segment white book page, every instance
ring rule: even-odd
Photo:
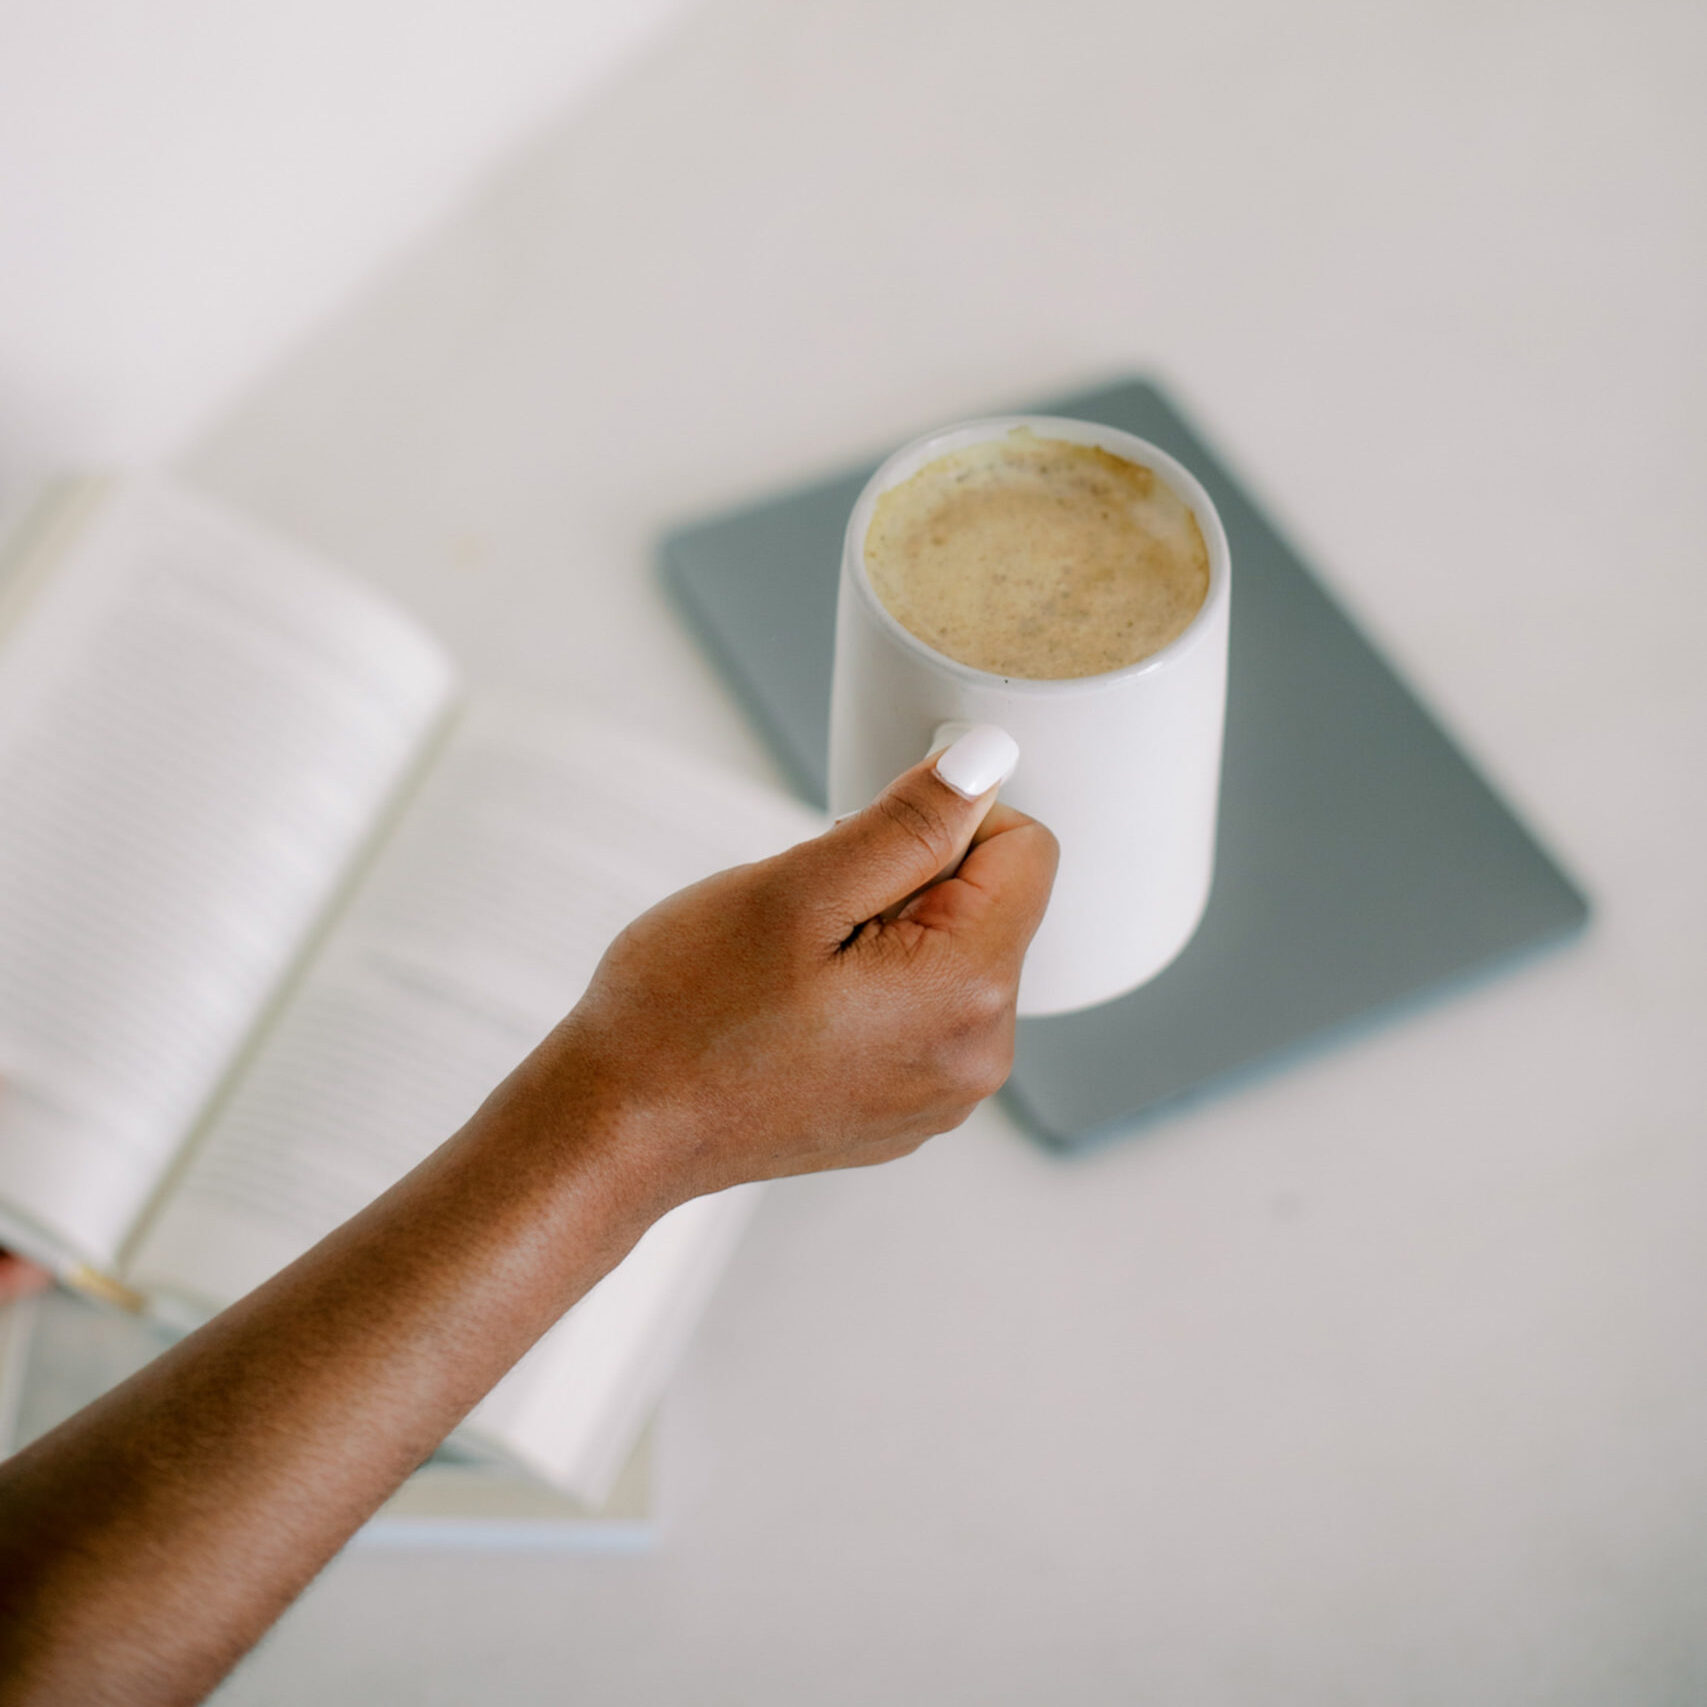
[[[580,719],[490,707],[474,707],[450,740],[157,1214],[127,1268],[139,1288],[217,1308],[258,1284],[388,1187],[466,1121],[483,1099],[579,998],[608,942],[628,920],[679,887],[726,866],[769,854],[817,832],[824,821],[784,796],[738,778],[708,774],[688,758]]]
[[[115,482],[0,650],[0,1197],[59,1251],[109,1269],[143,1207],[453,696],[450,658],[406,616],[301,552],[165,485]]]

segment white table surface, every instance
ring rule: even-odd
[[[646,1558],[417,1553],[341,1558],[226,1690],[239,1703],[1006,1703],[1676,1703],[1707,1700],[1707,660],[1707,353],[1707,12],[1686,3],[1177,5],[711,0],[289,360],[185,460],[195,478],[373,577],[454,640],[474,677],[597,706],[758,775],[769,761],[655,587],[648,549],[662,524],[879,450],[931,423],[1136,366],[1161,372],[1451,726],[1593,892],[1599,916],[1583,943],[1464,997],[1069,1164],[1040,1153],[994,1107],[901,1166],[775,1188],[721,1291],[664,1414],[664,1542]]]

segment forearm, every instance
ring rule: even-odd
[[[1047,899],[1056,850],[1043,827],[943,782],[926,760],[869,807],[808,844],[692,886],[636,920],[611,946],[573,1015],[451,1143],[376,1205],[135,1379],[0,1470],[0,1702],[154,1703],[197,1701],[388,1493],[530,1344],[678,1200],[747,1180],[890,1160],[960,1121],[1009,1071],[1020,961]]]
[[[463,1131],[397,1187],[269,1283],[0,1470],[0,1701],[197,1701],[371,1513],[546,1328],[616,1262],[668,1202],[656,1177],[624,1160],[622,1135],[592,1097],[566,1108],[527,1067]]]

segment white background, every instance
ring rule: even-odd
[[[459,646],[476,675],[607,708],[710,756],[763,772],[760,748],[654,588],[648,548],[663,523],[886,447],[933,423],[1141,365],[1166,376],[1344,598],[1594,894],[1599,916],[1584,942],[1477,992],[1068,1164],[1041,1154],[993,1107],[902,1166],[776,1188],[732,1271],[665,1412],[665,1542],[650,1558],[356,1554],[337,1562],[226,1691],[227,1702],[1172,1703],[1667,1705],[1707,1699],[1707,904],[1703,900],[1707,485],[1706,13],[1683,1],[1267,6],[709,0],[575,110],[267,376],[183,460],[195,477],[393,589]]]
[[[680,0],[293,0],[288,5],[247,0],[5,0],[0,6],[0,491],[66,459],[151,461],[175,447],[377,265],[456,202],[516,139],[596,82],[680,8]]]

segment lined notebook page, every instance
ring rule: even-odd
[[[489,1092],[578,999],[610,939],[639,911],[709,872],[775,852],[821,830],[823,819],[772,790],[704,770],[665,748],[557,714],[475,706],[465,716],[149,1228],[127,1271],[136,1286],[204,1308],[221,1305],[262,1281],[385,1189],[464,1122]],[[644,1419],[736,1236],[753,1194],[741,1189],[684,1205],[653,1228],[622,1266],[550,1333],[475,1415],[475,1428],[557,1482],[596,1502]]]
[[[453,694],[451,660],[412,620],[296,549],[274,542],[213,507],[157,484],[115,483],[0,651],[0,1197],[69,1253],[106,1268]]]
[[[636,913],[709,872],[777,851],[819,830],[820,818],[776,791],[704,770],[672,750],[555,712],[476,704],[463,717],[191,1158],[126,1268],[132,1283],[219,1307],[254,1286],[371,1200],[447,1138],[579,998],[608,942]]]

